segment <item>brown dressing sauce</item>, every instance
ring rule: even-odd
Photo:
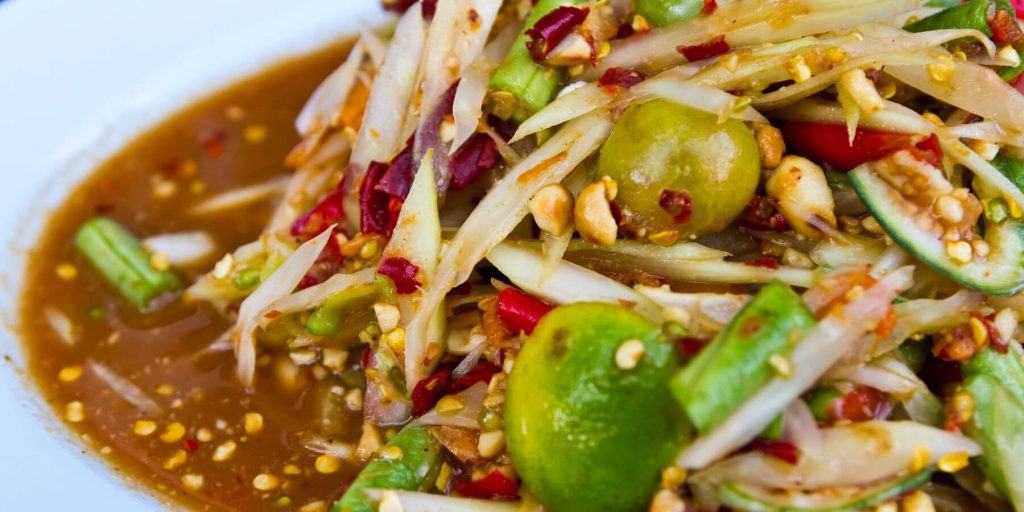
[[[186,284],[210,269],[219,256],[257,238],[273,206],[267,202],[215,215],[190,215],[189,208],[219,192],[285,175],[284,156],[299,141],[292,124],[301,106],[319,82],[340,63],[349,45],[339,45],[277,66],[204,99],[145,133],[100,167],[76,189],[51,218],[30,257],[25,289],[21,304],[21,329],[31,375],[56,415],[120,473],[168,500],[196,510],[296,510],[321,500],[326,507],[359,468],[347,463],[331,475],[318,472],[313,464],[317,456],[299,444],[299,433],[318,428],[316,385],[288,391],[272,375],[273,364],[261,366],[255,394],[245,393],[234,376],[234,355],[229,351],[205,352],[231,325],[208,306],[174,302],[151,314],[139,314],[105,283],[73,245],[74,233],[83,222],[100,212],[117,220],[141,238],[158,234],[200,230],[211,234],[217,243],[216,255],[196,266],[175,270]],[[98,363],[133,382],[162,407],[161,414],[146,414],[124,401],[96,373],[91,363]],[[48,308],[62,312],[73,322],[75,343],[69,347],[48,323],[43,313]],[[355,443],[359,437],[360,415],[353,412],[332,426],[338,440]],[[263,473],[278,481],[274,489],[256,490],[253,479]],[[245,430],[245,414],[259,413],[263,428]],[[236,449],[226,461],[212,460],[219,446],[225,454],[233,441]],[[68,412],[73,402],[81,403],[84,418]],[[177,423],[185,428],[180,438],[175,431]],[[151,420],[157,429],[146,434]]]

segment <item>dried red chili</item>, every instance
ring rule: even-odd
[[[340,223],[344,216],[343,206],[344,192],[340,184],[336,189],[327,194],[312,208],[292,223],[290,230],[290,234],[304,241],[308,240],[323,232],[329,225]]]
[[[598,84],[605,87],[617,87],[630,88],[642,82],[646,77],[640,72],[620,67],[611,67],[598,79]]]
[[[677,52],[681,53],[690,62],[702,60],[730,52],[730,47],[726,41],[724,35],[721,35],[707,42],[695,45],[681,45],[676,48]]]
[[[743,213],[741,214],[739,222],[741,226],[758,231],[771,231],[782,232],[790,230],[790,226],[783,216],[778,212],[777,203],[773,200],[764,196],[756,195],[752,197]]]
[[[674,223],[681,224],[689,222],[692,216],[692,198],[688,191],[680,190],[663,189],[659,196],[659,206],[666,212],[673,217]]]
[[[379,274],[389,277],[395,283],[396,291],[400,294],[408,294],[414,292],[421,284],[416,278],[419,272],[419,267],[403,257],[388,257],[381,260],[378,270]]]
[[[471,370],[460,377],[450,379],[445,388],[444,394],[452,394],[460,392],[470,387],[479,382],[489,383],[492,377],[496,374],[501,371],[500,367],[488,361],[481,361],[478,365]]]
[[[451,375],[451,366],[443,366],[428,377],[418,382],[411,393],[410,396],[412,404],[412,415],[417,416],[422,415],[429,411],[444,394],[449,382]]]
[[[542,317],[552,310],[553,306],[533,297],[512,288],[507,288],[499,292],[496,307],[496,312],[504,327],[513,334],[521,332],[531,334]]]
[[[530,39],[526,44],[532,58],[539,62],[544,60],[552,50],[568,36],[574,32],[579,25],[583,23],[589,13],[589,7],[560,6],[541,18],[529,29],[525,33]]]
[[[452,173],[450,189],[457,191],[466,188],[487,171],[492,169],[499,163],[500,157],[495,142],[485,133],[476,133],[468,139],[452,158]]]

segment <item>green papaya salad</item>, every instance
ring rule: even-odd
[[[260,240],[237,249],[184,290],[186,299],[211,303],[236,323],[230,332],[240,384],[252,388],[263,355],[288,353],[327,389],[356,390],[324,415],[357,413],[358,443],[331,459],[364,468],[324,501],[333,512],[522,511],[956,511],[998,509],[1024,511],[1024,355],[1018,323],[1024,307],[1024,33],[1010,0],[384,0],[396,21],[384,32],[363,34],[341,66],[316,91],[295,123],[303,141],[288,158],[295,176]],[[138,308],[181,283],[172,275],[136,275],[132,263],[114,267],[100,268]],[[148,257],[126,231],[92,235],[102,218],[84,228],[77,241],[84,253]]]

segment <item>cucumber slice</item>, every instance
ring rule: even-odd
[[[771,491],[757,486],[741,484],[725,484],[718,486],[718,493],[724,504],[730,508],[752,512],[851,512],[870,508],[895,498],[928,482],[932,474],[931,468],[902,476],[893,481],[867,487],[830,489],[813,492],[785,492]]]
[[[958,263],[947,256],[943,242],[919,226],[902,212],[898,205],[906,200],[874,172],[869,162],[849,172],[850,180],[860,197],[879,223],[896,242],[922,262],[966,287],[990,295],[1006,296],[1015,294],[1024,289],[1024,267],[1021,262],[1024,251],[1024,222],[1009,220],[1001,224],[987,223],[985,239],[992,251],[984,262],[973,261],[965,264]]]

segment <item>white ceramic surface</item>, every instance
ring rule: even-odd
[[[25,250],[34,242],[46,214],[92,166],[142,130],[196,98],[281,59],[306,52],[342,36],[385,22],[376,0],[8,0],[0,3],[0,248],[0,320],[0,352],[11,360],[0,364],[0,489],[4,490],[0,511],[111,511],[160,510],[160,504],[113,475],[56,422],[22,374],[23,360],[12,327]]]

